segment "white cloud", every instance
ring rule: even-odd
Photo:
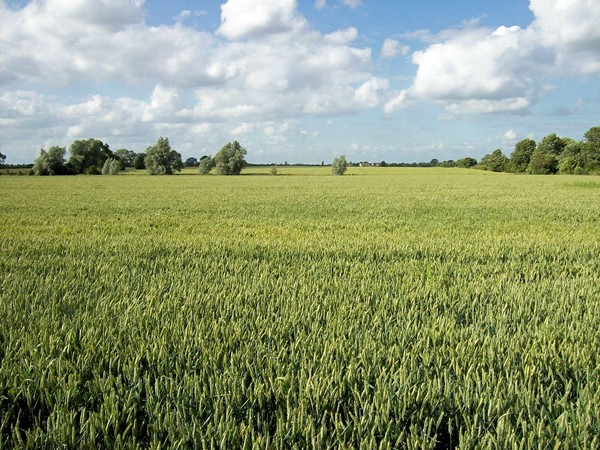
[[[250,2],[246,0],[228,0],[221,8],[221,25],[218,31],[225,37],[232,40],[252,37],[253,38],[277,33],[281,33],[303,28],[307,25],[305,19],[298,13],[296,0],[262,0],[258,2]]]
[[[342,3],[347,6],[353,9],[357,7],[362,4],[362,0],[342,0]]]
[[[508,27],[501,26],[494,30],[476,27],[477,23],[466,24],[466,28],[440,33],[440,41],[432,44],[423,50],[414,53],[413,62],[419,66],[411,86],[386,104],[387,113],[404,106],[411,101],[428,99],[440,101],[451,113],[513,112],[527,109],[536,97],[536,90],[542,88],[533,81],[541,75],[582,74],[600,73],[600,29],[597,25],[600,21],[600,3],[593,0],[531,0],[530,7],[536,17],[531,25],[525,29],[516,26]]]
[[[510,129],[503,135],[504,139],[508,141],[513,141],[517,139],[517,134],[514,130]]]
[[[354,27],[348,28],[324,35],[324,39],[325,41],[332,44],[348,44],[355,40],[358,36],[358,30]]]
[[[405,56],[410,52],[410,47],[406,45],[401,45],[400,42],[394,39],[389,38],[384,41],[380,54],[380,57],[385,59],[394,58],[400,54]]]
[[[326,0],[315,0],[315,4],[314,2],[315,8],[320,10],[325,8],[326,6]]]
[[[389,87],[389,80],[380,78],[374,77],[361,85],[355,92],[354,99],[358,104],[370,107],[374,107],[381,103]]]

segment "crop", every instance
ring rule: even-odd
[[[317,175],[289,176],[282,166],[278,176],[237,176],[0,177],[0,447],[58,448],[599,448],[600,440],[600,189],[590,189],[586,177],[526,177],[453,169],[370,169],[338,177]]]

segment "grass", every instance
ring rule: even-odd
[[[451,169],[352,168],[344,177],[325,176],[330,168],[279,168],[283,176],[259,175],[264,168],[251,169],[257,176],[0,177],[0,430],[3,447],[138,448],[267,448],[347,447],[404,448],[597,448],[600,441],[600,223],[598,219],[600,191],[587,188],[588,177],[525,177]]]

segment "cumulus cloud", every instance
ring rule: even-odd
[[[531,25],[524,29],[517,26],[501,26],[494,30],[469,25],[460,30],[453,30],[442,35],[440,40],[413,54],[413,61],[418,67],[417,73],[410,87],[386,103],[386,111],[390,112],[413,101],[430,99],[442,102],[449,111],[455,113],[512,112],[525,110],[533,103],[538,87],[533,80],[539,75],[553,74],[559,76],[566,74],[582,75],[600,72],[600,30],[597,24],[600,20],[600,3],[590,0],[531,0],[530,7],[536,17]]]
[[[369,107],[374,107],[381,103],[389,87],[389,80],[380,78],[374,77],[364,83],[355,91],[354,98],[358,104]]]
[[[253,38],[271,34],[287,32],[306,27],[306,20],[298,13],[296,0],[262,0],[258,2],[249,2],[245,0],[228,0],[221,8],[221,25],[218,31],[227,38],[232,40],[252,37]]]
[[[389,38],[384,41],[380,54],[380,57],[386,59],[393,58],[399,55],[405,56],[410,52],[410,47],[406,45],[401,45],[400,42],[394,39]]]

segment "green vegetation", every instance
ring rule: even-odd
[[[183,165],[181,157],[181,154],[171,148],[168,138],[160,137],[155,145],[151,146],[146,149],[144,163],[149,174],[154,175],[171,175],[175,172],[181,172]]]
[[[347,162],[345,155],[339,155],[341,156],[335,158],[332,163],[332,173],[335,175],[343,175],[347,170],[348,163]]]
[[[247,169],[266,176],[214,177],[189,176],[45,177],[0,177],[0,448],[17,448],[598,448],[600,444],[600,190],[597,182],[581,176],[522,177],[465,169],[348,168],[349,177],[330,177],[330,167],[299,168],[280,166],[279,176],[271,176],[267,167]]]

